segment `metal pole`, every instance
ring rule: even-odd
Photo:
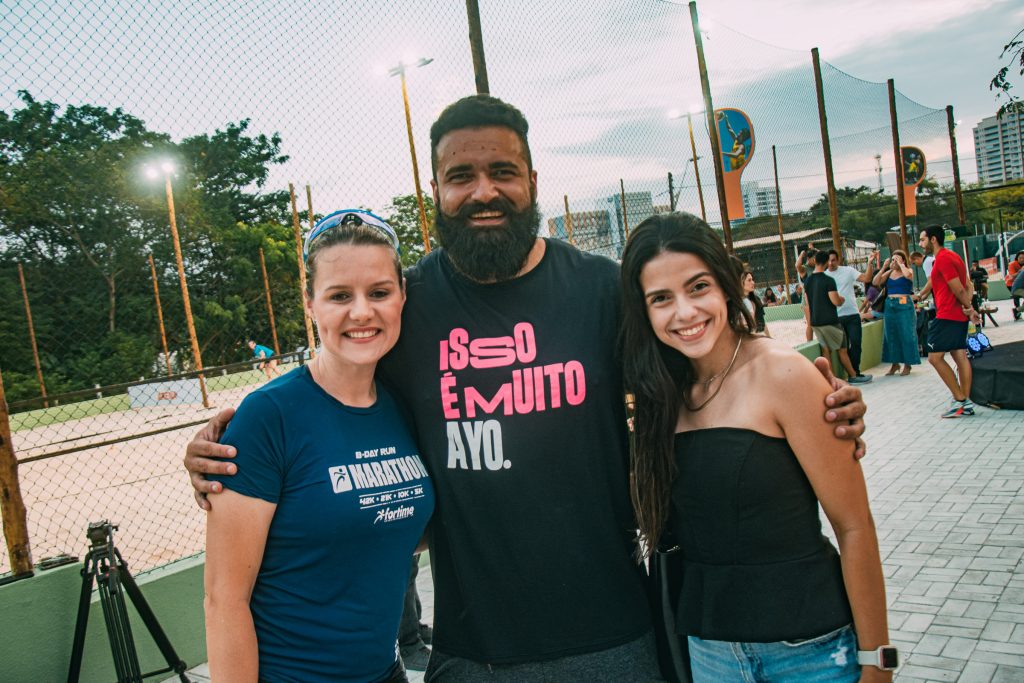
[[[722,228],[726,247],[729,252],[733,252],[731,229],[728,215],[726,194],[724,184],[724,172],[721,155],[721,146],[716,122],[714,116],[714,111],[697,12],[696,2],[692,0],[689,4],[700,77],[711,146],[719,201]]]
[[[165,171],[165,186],[168,205],[171,232],[186,318],[187,327],[199,381],[203,404],[204,408],[210,408],[209,401],[204,377],[202,373],[203,368],[200,348],[198,342],[191,307],[189,293],[184,271],[183,260],[176,220],[170,174]]]
[[[676,208],[675,192],[674,191],[673,174],[669,171],[667,175],[668,181],[668,187],[670,198],[669,196],[670,201],[669,206],[671,212],[675,212]]]
[[[695,173],[695,178],[701,211],[702,220],[707,223],[705,203],[701,183],[698,162],[698,157],[696,151],[692,123],[692,118],[690,112],[687,112],[687,117],[689,137],[691,148],[692,161]]]
[[[293,184],[289,183],[289,189],[292,213],[293,230],[296,245],[300,290],[300,305],[302,310],[307,336],[307,344],[310,354],[310,358],[315,358],[315,340],[312,322],[304,304],[307,288],[305,266],[303,256],[303,243],[296,203],[296,198]]]
[[[478,95],[489,95],[489,89],[479,10],[477,0],[466,0],[467,15],[469,32],[469,38],[472,55],[476,89]]]
[[[955,124],[952,105],[946,106],[947,120],[947,125],[949,134],[954,185],[957,208],[958,218],[960,225],[966,225],[966,217],[962,193],[958,158],[957,145],[955,135]]]
[[[27,294],[26,282],[23,270],[22,264],[18,263],[18,271],[26,315],[30,340],[37,377],[40,388],[44,408],[48,408],[47,394],[41,367],[31,310],[29,300]]]
[[[818,49],[813,47],[811,51],[819,116],[820,131],[822,142],[827,184],[827,193],[830,213],[833,247],[838,253],[842,262],[844,253],[841,243],[838,212],[835,189],[833,168],[827,122],[827,117],[823,90],[823,86]]]
[[[148,256],[148,261],[150,266],[154,292],[154,296],[158,320],[158,324],[165,361],[165,365],[168,377],[172,374],[165,329],[162,313],[162,308],[159,295],[159,291],[154,260],[151,252]]]
[[[790,296],[788,266],[785,249],[785,243],[781,210],[781,196],[779,186],[777,162],[776,147],[774,144],[772,148],[775,189],[776,205],[781,258],[783,263],[785,290],[787,304],[791,303]]]
[[[13,449],[6,398],[1,374],[0,376],[0,493],[0,513],[12,574],[16,576],[29,575],[33,574],[31,554],[27,525],[27,513],[21,493],[18,472],[18,462]]]
[[[624,236],[628,241],[629,233],[629,228],[623,180],[620,177],[620,195],[623,219],[624,232],[625,232]]]
[[[414,183],[421,225],[421,229],[425,252],[429,254],[431,250],[429,239],[429,231],[421,188],[411,123],[411,119],[405,74],[405,66],[401,65],[399,72],[400,77],[404,109],[414,179]]]
[[[259,247],[259,255],[262,274],[265,293],[266,304],[272,335],[272,339],[275,355],[280,355],[280,349],[277,336],[268,277],[265,261],[263,248]]]
[[[574,246],[576,245],[573,238],[573,228],[571,215],[569,211],[569,207],[567,195],[563,195],[565,211],[565,225],[568,242]]]
[[[902,157],[901,153],[895,96],[894,79],[888,79],[887,83],[894,156],[896,172],[896,190],[901,242],[901,248],[906,252],[908,248],[907,221],[904,196],[904,179]]]

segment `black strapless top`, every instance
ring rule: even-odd
[[[740,642],[773,642],[819,636],[853,622],[837,551],[822,534],[816,495],[787,441],[742,428],[710,428],[676,434],[675,449],[678,474],[672,488],[669,527],[682,549],[685,567],[677,614],[677,632],[706,639]]]

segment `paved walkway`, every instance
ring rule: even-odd
[[[895,679],[901,683],[960,681],[967,683],[1024,683],[1024,413],[979,407],[975,417],[950,420],[939,419],[951,398],[926,360],[907,377],[883,377],[887,365],[874,368],[875,381],[862,388],[868,404],[868,457],[863,461],[878,529],[887,585],[891,638],[903,651],[904,663]],[[998,349],[999,344],[1024,339],[1024,322],[1010,323],[1009,302],[1002,302],[995,317],[1001,327],[984,329]],[[419,573],[418,584],[426,622],[433,621],[433,592],[428,566]],[[210,680],[205,665],[196,669],[198,683]],[[413,683],[423,681],[421,672],[408,672]]]

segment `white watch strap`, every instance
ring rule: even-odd
[[[879,663],[879,658],[880,656],[877,650],[859,650],[857,653],[858,664],[862,666],[874,666],[878,667]]]

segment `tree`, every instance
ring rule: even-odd
[[[1016,71],[1017,77],[1024,76],[1024,29],[1022,29],[1004,46],[999,58],[1001,60],[1006,59],[1006,63],[1000,68],[990,82],[989,89],[996,91],[996,98],[997,102],[1005,98],[997,113],[1000,118],[1007,112],[1024,113],[1024,103],[1011,92],[1013,86],[1007,77],[1011,70]]]
[[[135,182],[141,160],[169,143],[167,136],[147,131],[142,121],[118,109],[112,111],[88,105],[67,107],[63,113],[52,102],[38,102],[25,91],[18,93],[24,106],[12,115],[0,111],[0,184],[4,189],[0,199],[0,231],[7,253],[22,260],[37,260],[52,264],[74,262],[77,257],[105,283],[108,332],[114,332],[117,326],[117,289],[120,276],[138,265],[156,238],[157,225],[141,205]]]
[[[420,260],[425,254],[418,203],[414,193],[393,197],[387,209],[386,221],[397,231],[401,246],[401,259],[403,266],[411,266]],[[436,237],[434,229],[435,207],[431,196],[424,195],[424,207],[431,236],[430,240],[431,248],[436,248]]]
[[[258,254],[261,245],[266,255],[279,334],[283,345],[302,328],[296,260],[285,191],[264,192],[271,166],[284,162],[280,135],[250,135],[246,119],[210,133],[192,136],[175,145],[166,134],[148,130],[142,121],[121,110],[86,105],[62,107],[21,92],[21,106],[0,113],[0,295],[0,365],[4,367],[10,401],[38,394],[16,266],[23,263],[48,393],[131,380],[153,372],[159,349],[148,254],[154,255],[170,349],[183,370],[190,351],[169,230],[164,185],[145,182],[142,166],[163,156],[174,158],[178,171],[172,183],[188,281],[199,339],[206,365],[243,359],[238,341],[248,334],[269,333]]]
[[[898,210],[896,197],[872,190],[866,186],[853,187],[836,188],[836,197],[841,233],[848,238],[876,242],[881,241],[885,232],[891,227],[898,224]],[[815,218],[814,225],[829,224],[830,213],[827,193],[823,194],[809,209],[809,214]]]

